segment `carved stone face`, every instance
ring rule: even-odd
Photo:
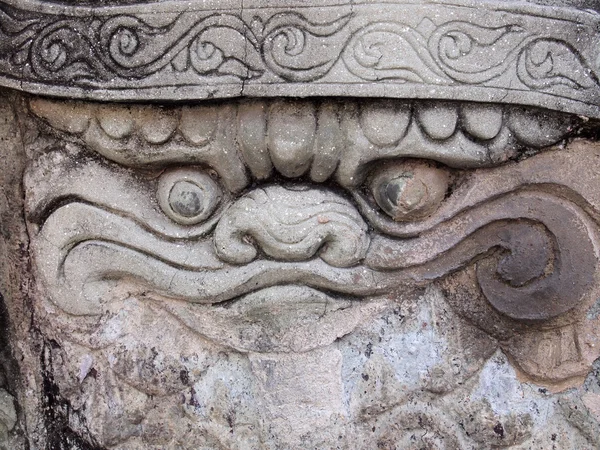
[[[0,343],[0,369],[14,355],[15,381],[5,384],[0,372],[0,448],[9,427],[16,442],[28,439],[30,448],[96,450],[197,449],[363,449],[600,448],[599,156],[600,84],[600,10],[598,0],[201,0],[0,0],[0,307]]]
[[[598,238],[597,148],[579,141],[565,149],[535,153],[565,138],[580,122],[571,116],[523,107],[447,102],[359,101],[246,101],[179,107],[69,103],[33,99],[29,104],[38,134],[25,180],[27,217],[40,301],[34,306],[50,343],[46,357],[52,383],[68,405],[68,426],[84,439],[109,448],[418,448],[479,448],[492,442],[508,446],[550,446],[557,439],[583,449],[594,439],[567,419],[570,399],[545,394],[580,383],[599,353],[597,304]]]

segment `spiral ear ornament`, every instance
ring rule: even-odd
[[[576,159],[572,152],[541,154],[518,164],[480,172],[467,176],[435,212],[419,221],[403,223],[383,218],[383,214],[369,210],[365,198],[358,197],[367,216],[378,218],[372,222],[386,233],[374,237],[366,263],[377,270],[400,270],[409,272],[412,278],[425,281],[439,278],[473,264],[476,270],[478,284],[487,301],[503,316],[519,321],[543,322],[555,319],[587,305],[597,284],[598,258],[598,225],[595,220],[599,200],[594,192],[572,173],[585,173],[596,182],[585,164],[592,164],[592,154],[579,153]],[[561,164],[575,166],[570,174],[560,168]]]
[[[487,202],[438,226],[416,238],[398,241],[379,238],[373,242],[370,264],[380,269],[398,269],[405,264],[414,264],[415,276],[425,280],[439,278],[472,262],[476,264],[479,285],[486,298],[497,311],[515,320],[542,321],[557,317],[578,306],[594,283],[597,265],[596,252],[589,222],[577,206],[539,192],[520,192]]]
[[[506,252],[499,258],[485,258],[477,262],[477,276],[482,292],[495,309],[509,317],[519,320],[548,320],[563,314],[578,306],[593,285],[597,264],[593,241],[588,232],[589,223],[576,207],[537,193],[523,194],[514,202],[513,211],[521,211],[522,217],[516,226],[510,223],[498,230],[492,232],[497,241],[497,245]],[[527,223],[525,218],[528,210],[535,210],[538,214],[535,222]]]

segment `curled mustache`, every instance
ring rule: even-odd
[[[298,284],[355,296],[370,296],[441,278],[472,263],[476,263],[478,280],[482,291],[495,308],[507,316],[523,320],[544,320],[564,313],[578,305],[596,281],[598,231],[596,222],[599,200],[578,180],[564,178],[556,165],[569,163],[592,167],[589,153],[540,155],[518,165],[495,169],[472,177],[451,195],[436,214],[419,222],[403,224],[370,220],[371,225],[388,233],[371,233],[370,242],[366,224],[350,201],[325,189],[286,189],[275,185],[258,188],[234,202],[221,213],[213,233],[191,238],[175,238],[156,233],[151,226],[141,222],[142,214],[134,216],[77,200],[59,207],[48,215],[33,246],[44,279],[56,304],[71,314],[97,314],[109,297],[99,286],[114,286],[118,280],[130,281],[140,289],[151,290],[167,297],[200,303],[217,303],[266,287],[285,284]],[[373,212],[365,212],[365,204],[359,202],[364,217],[372,218]]]

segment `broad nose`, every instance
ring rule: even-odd
[[[216,253],[222,260],[234,264],[246,264],[255,259],[260,252],[271,258],[283,261],[305,261],[317,255],[330,265],[338,267],[348,267],[356,264],[365,257],[369,246],[368,227],[354,206],[346,199],[327,190],[304,187],[287,188],[279,186],[269,186],[256,189],[238,200],[225,212],[217,225],[214,235],[214,242]]]

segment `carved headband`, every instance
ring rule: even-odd
[[[493,2],[464,0],[425,2],[398,0],[377,3],[366,1],[332,1],[328,4],[308,7],[297,1],[286,0],[267,7],[261,0],[192,2],[177,1],[128,5],[126,1],[113,0],[110,6],[86,6],[30,0],[0,0],[0,85],[47,95],[115,101],[140,100],[188,100],[214,98],[292,96],[341,96],[442,99],[531,105],[600,119],[600,15],[594,1]]]

